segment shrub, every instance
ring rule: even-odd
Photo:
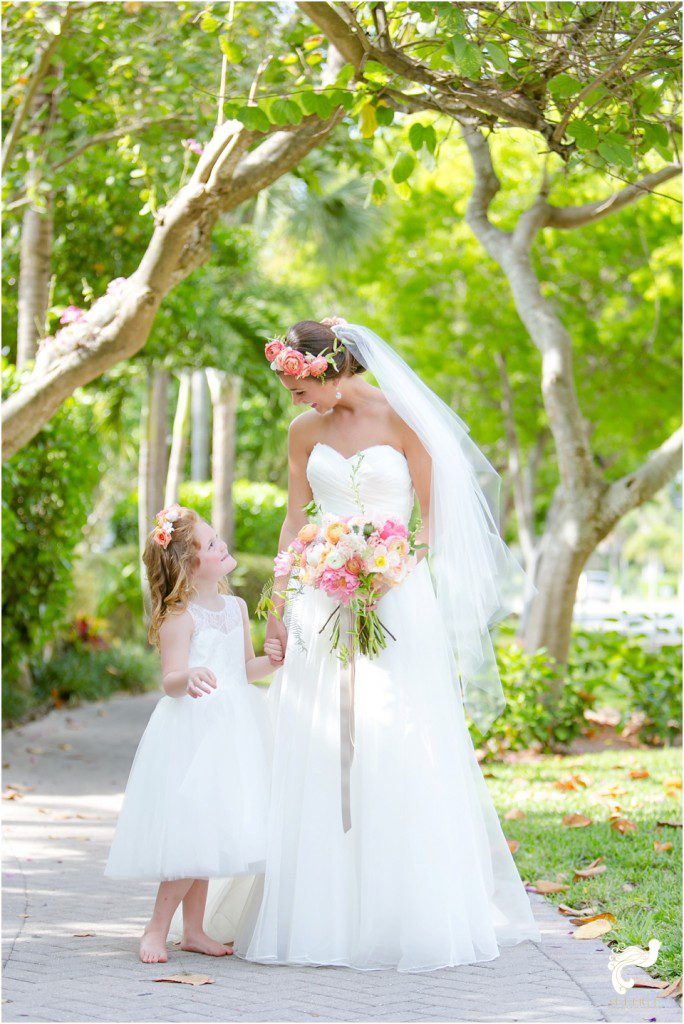
[[[274,555],[277,551],[280,533],[287,506],[287,492],[271,483],[255,483],[245,479],[238,479],[233,484],[233,498],[235,509],[235,530],[234,549],[244,553]],[[130,492],[115,508],[112,523],[116,545],[137,545],[137,492]],[[182,504],[193,508],[207,521],[211,522],[212,482],[187,482],[181,485],[179,498]]]
[[[29,665],[64,622],[73,586],[72,575],[74,552],[92,505],[93,495],[100,476],[99,447],[93,440],[92,406],[86,393],[79,392],[69,398],[55,415],[28,444],[3,466],[3,695],[20,684],[26,687],[29,680]],[[3,370],[3,393],[12,393],[20,384],[12,366]]]

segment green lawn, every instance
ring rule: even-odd
[[[568,757],[546,755],[534,764],[494,764],[483,766],[486,780],[501,817],[507,839],[520,842],[515,858],[523,879],[532,883],[540,879],[568,884],[568,891],[547,896],[554,904],[565,903],[576,909],[590,905],[597,907],[596,913],[611,912],[617,920],[603,939],[618,950],[630,945],[647,946],[650,939],[660,939],[662,946],[651,974],[670,982],[681,974],[681,828],[656,827],[659,820],[681,821],[681,788],[666,792],[665,780],[681,778],[681,749],[612,751]],[[596,877],[573,882],[574,868],[584,868],[600,856],[608,869]],[[611,827],[609,817],[618,804],[620,815],[637,825],[636,830],[621,834]],[[586,787],[575,790],[560,790],[553,783],[576,773],[587,781]],[[574,828],[562,825],[564,815],[578,812],[593,820],[589,826]],[[524,819],[508,820],[503,816],[515,807],[526,813]],[[615,785],[626,792],[601,798],[601,790]],[[654,852],[654,840],[673,843],[670,851]],[[647,769],[649,777],[634,779],[629,776],[632,769]]]

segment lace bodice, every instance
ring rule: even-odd
[[[370,446],[348,458],[329,445],[317,441],[311,452],[307,466],[307,476],[315,499],[323,512],[339,515],[369,514],[395,518],[407,524],[414,505],[414,491],[406,456],[391,445],[383,444]]]
[[[235,683],[246,683],[244,642],[242,613],[237,598],[233,595],[221,595],[224,607],[217,611],[213,611],[193,601],[189,602],[187,607],[194,621],[195,625],[191,640],[189,658],[190,665],[201,665],[212,668],[217,677],[219,689]]]

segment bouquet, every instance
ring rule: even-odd
[[[331,651],[336,650],[343,663],[347,663],[356,651],[374,658],[386,645],[386,635],[396,639],[381,621],[375,608],[383,591],[400,584],[416,563],[415,550],[426,545],[416,544],[416,532],[395,519],[383,519],[362,514],[343,517],[325,514],[319,522],[310,522],[303,526],[288,548],[277,555],[274,561],[275,577],[285,576],[297,569],[294,582],[285,592],[285,597],[308,585],[321,590],[339,603],[318,632],[321,632],[334,617],[331,635]],[[348,642],[342,642],[341,617],[343,609],[349,609]],[[259,607],[275,610],[271,600],[263,597]]]

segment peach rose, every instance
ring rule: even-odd
[[[283,342],[277,339],[273,339],[265,345],[265,355],[269,362],[270,362],[283,350],[284,346]]]
[[[171,539],[171,532],[161,528],[156,530],[154,535],[155,541],[159,544],[164,548],[167,547]]]
[[[278,355],[278,364],[285,373],[292,376],[298,376],[301,372],[305,365],[303,357],[299,352],[289,347],[285,347]]]
[[[322,356],[318,356],[308,364],[308,370],[310,375],[314,377],[319,377],[328,369],[328,362],[326,358]]]
[[[333,522],[325,528],[324,533],[327,540],[334,544],[336,544],[341,538],[345,534],[349,533],[349,526],[343,522]]]
[[[345,567],[348,572],[358,576],[364,570],[364,563],[362,558],[358,555],[354,555],[346,561]]]
[[[317,525],[313,523],[308,523],[300,529],[297,536],[303,542],[307,544],[314,540],[317,535],[318,535],[319,529]]]

